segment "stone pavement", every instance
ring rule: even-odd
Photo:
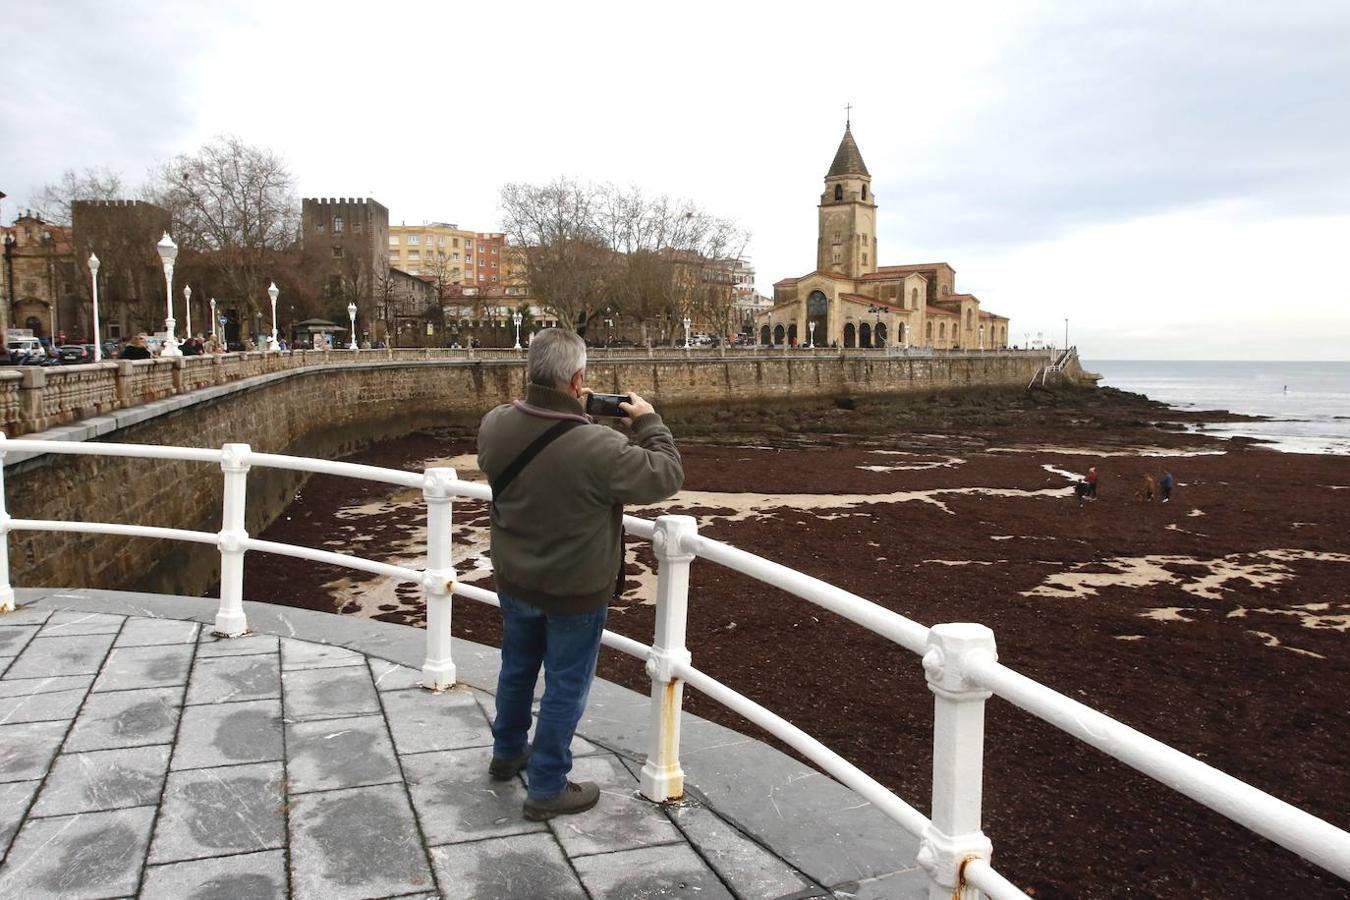
[[[97,591],[20,591],[20,610],[0,616],[0,897],[310,898],[443,897],[459,898],[926,897],[924,874],[913,867],[915,841],[845,789],[758,742],[687,715],[684,746],[690,793],[680,804],[654,805],[636,794],[647,697],[598,682],[574,749],[574,777],[600,783],[602,799],[594,811],[538,824],[522,819],[523,783],[489,781],[491,695],[472,686],[494,683],[493,649],[456,641],[461,686],[439,695],[422,689],[416,667],[425,634],[412,628],[247,603],[253,634],[223,640],[208,633],[215,601]]]

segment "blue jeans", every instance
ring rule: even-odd
[[[590,612],[567,615],[551,615],[504,594],[499,594],[503,623],[501,662],[496,699],[496,717],[492,727],[494,758],[516,758],[526,748],[535,684],[542,664],[546,677],[536,725],[532,753],[527,770],[528,791],[532,800],[554,797],[564,789],[572,766],[571,741],[585,706],[596,668],[598,654],[608,610],[607,606]]]

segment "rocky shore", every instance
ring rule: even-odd
[[[921,622],[979,621],[994,629],[1004,663],[1341,827],[1350,826],[1345,734],[1350,734],[1350,668],[1344,648],[1350,623],[1350,458],[1274,453],[1246,440],[1221,440],[1189,430],[1226,414],[1181,413],[1118,390],[962,392],[762,408],[666,410],[686,460],[686,489],[669,502],[630,513],[693,513],[704,533],[819,577]],[[1350,896],[1344,883],[996,699],[988,707],[984,810],[999,869],[1036,897]],[[698,561],[691,578],[689,642],[697,666],[795,722],[923,810],[930,785],[932,701],[916,657],[803,601]],[[417,560],[425,538],[418,494],[316,475],[264,537],[399,560]],[[417,624],[422,616],[417,588],[284,558],[249,555],[245,597]],[[416,469],[435,461],[475,478],[472,432],[431,429],[357,453],[354,461]],[[652,633],[653,558],[644,544],[629,543],[628,592],[609,617],[612,630],[646,640]],[[483,504],[455,505],[456,561],[462,580],[491,585]],[[455,609],[455,633],[491,645],[499,636],[495,611],[463,600]],[[640,663],[605,652],[600,676],[645,690]],[[1179,484],[1170,504],[1137,496],[1145,478],[1168,468]],[[688,709],[752,734],[754,729],[690,691]],[[1091,465],[1100,473],[1099,499],[1078,506],[1071,485]]]

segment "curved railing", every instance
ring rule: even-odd
[[[825,582],[699,534],[692,516],[666,515],[651,521],[625,515],[626,533],[650,541],[658,562],[655,631],[651,646],[605,630],[603,644],[644,661],[652,680],[648,755],[640,774],[641,792],[652,801],[665,801],[682,796],[684,775],[678,758],[683,685],[688,685],[783,741],[920,839],[918,861],[930,875],[930,896],[1021,898],[1027,896],[990,866],[992,844],[980,829],[985,699],[994,694],[1349,881],[1350,834],[1038,683],[998,662],[993,632],[981,625],[962,623],[925,626]],[[9,579],[8,533],[20,530],[137,536],[217,545],[221,555],[221,590],[214,630],[225,636],[240,636],[248,628],[242,604],[243,556],[250,550],[321,562],[421,584],[426,598],[427,630],[423,685],[437,691],[455,684],[450,625],[452,595],[497,605],[494,592],[455,582],[450,530],[453,497],[490,500],[487,485],[458,481],[453,468],[435,467],[416,473],[350,463],[254,452],[247,444],[227,444],[219,450],[110,443],[7,440],[0,434],[0,467],[7,451],[177,460],[220,464],[224,479],[222,526],[216,533],[152,526],[10,518],[3,506],[3,467],[0,471],[0,612],[12,610],[14,595]],[[919,655],[935,703],[931,819],[781,716],[695,668],[685,643],[689,566],[695,557],[719,564],[826,609]],[[246,477],[251,465],[355,478],[422,490],[427,509],[427,565],[417,569],[335,552],[251,538],[245,529]]]

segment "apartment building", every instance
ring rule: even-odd
[[[450,223],[432,222],[419,225],[402,224],[389,227],[389,248],[390,266],[411,274],[441,280],[450,284],[478,284],[477,234]]]

